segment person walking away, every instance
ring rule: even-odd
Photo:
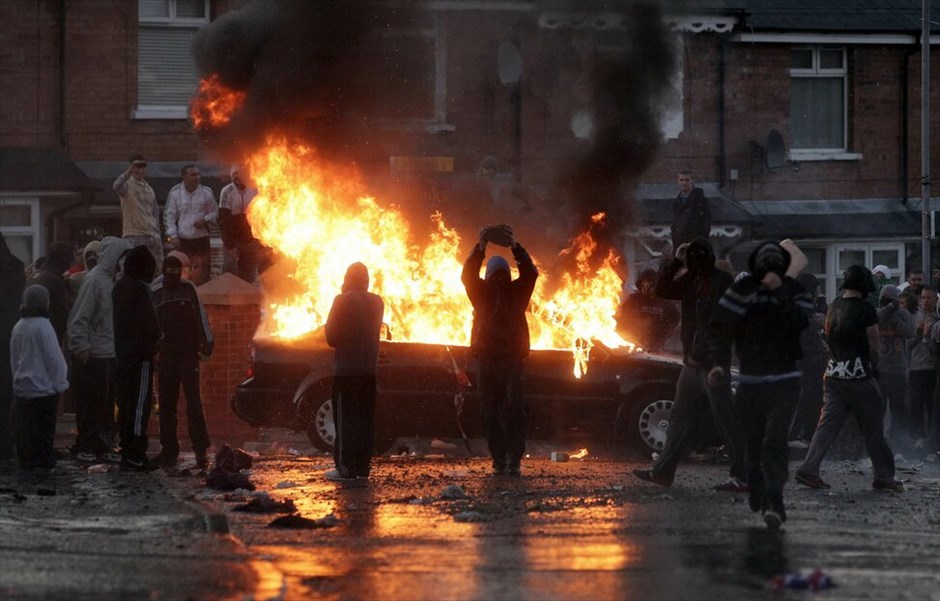
[[[878,383],[890,413],[890,429],[887,422],[885,427],[895,445],[906,443],[910,428],[910,412],[907,405],[907,374],[909,367],[908,350],[909,342],[914,336],[914,329],[911,314],[899,305],[899,295],[898,288],[892,285],[887,285],[881,289],[880,307],[877,312],[880,349]]]
[[[106,461],[115,463],[120,461],[120,455],[113,451],[111,440],[114,421],[116,365],[114,344],[112,292],[118,259],[129,246],[128,240],[106,236],[99,244],[99,261],[88,274],[79,290],[68,320],[68,347],[72,357],[72,392],[76,407],[76,439],[70,450],[73,456],[82,462]]]
[[[795,479],[799,484],[818,489],[832,488],[820,477],[820,465],[849,415],[854,416],[864,437],[866,449],[872,461],[873,473],[872,487],[877,490],[903,491],[903,484],[895,480],[894,454],[884,434],[884,401],[876,378],[880,348],[877,311],[865,298],[876,289],[871,274],[864,266],[852,265],[844,273],[843,294],[830,305],[825,324],[825,334],[830,358],[824,377],[824,395],[822,412],[805,459],[796,472]]]
[[[749,258],[749,275],[727,289],[714,310],[706,340],[709,370],[707,378],[709,386],[715,388],[731,377],[728,370],[733,342],[740,360],[737,405],[741,408],[744,427],[747,437],[747,461],[750,509],[755,512],[761,511],[769,529],[776,531],[787,518],[782,494],[788,475],[789,448],[787,443],[790,424],[800,395],[801,376],[796,363],[801,358],[800,333],[807,327],[813,307],[812,296],[794,279],[785,275],[792,259],[790,255],[778,242],[769,241],[760,244]]]
[[[25,264],[13,254],[7,245],[4,235],[0,231],[0,307],[0,471],[14,468],[15,451],[14,430],[11,422],[13,402],[13,377],[11,369],[10,344],[13,329],[19,318],[19,311],[26,281]]]
[[[182,279],[182,262],[176,256],[169,256],[164,260],[162,282],[153,285],[152,298],[158,321],[164,337],[159,358],[158,371],[159,415],[161,451],[153,460],[157,465],[172,466],[177,465],[180,447],[177,431],[177,411],[181,384],[186,398],[186,414],[190,440],[195,455],[197,468],[204,469],[208,466],[207,450],[211,446],[200,391],[200,361],[209,359],[213,351],[214,339],[205,310],[192,283]]]
[[[240,167],[234,166],[230,169],[231,183],[225,186],[220,193],[219,220],[223,243],[223,255],[225,259],[224,271],[236,273],[240,278],[250,283],[254,282],[258,261],[258,242],[254,237],[247,219],[247,210],[252,200],[257,194],[257,190],[246,186],[241,176]]]
[[[909,343],[910,362],[909,377],[910,407],[910,434],[916,445],[923,446],[923,439],[928,435],[933,411],[933,398],[937,375],[937,365],[940,358],[938,347],[931,337],[933,326],[938,320],[937,303],[937,290],[931,286],[925,286],[922,290],[920,300],[920,309],[914,317],[914,336]]]
[[[334,350],[332,395],[335,431],[334,455],[335,469],[326,472],[325,478],[336,481],[345,481],[368,477],[374,450],[376,381],[380,336],[385,302],[377,295],[369,292],[369,272],[364,264],[357,262],[348,267],[340,294],[334,298],[325,327],[326,340]]]
[[[640,479],[667,487],[672,485],[679,462],[686,454],[694,433],[708,417],[709,407],[721,436],[731,451],[730,479],[714,488],[722,491],[747,492],[746,443],[744,431],[732,402],[730,387],[730,379],[726,378],[711,387],[707,382],[707,352],[705,341],[708,325],[720,299],[733,281],[731,275],[715,267],[715,255],[708,240],[699,238],[677,248],[675,257],[660,273],[655,292],[661,298],[681,301],[681,334],[683,349],[683,366],[677,381],[674,402],[665,446],[651,468],[633,470],[633,474]],[[730,365],[724,365],[726,373],[730,373]]]
[[[55,467],[57,460],[54,443],[57,410],[59,395],[68,388],[67,367],[61,347],[49,318],[49,291],[43,286],[34,284],[28,287],[24,293],[20,319],[14,327],[10,344],[11,368],[13,374],[14,406],[13,410],[18,462],[21,470],[50,470]]]
[[[145,179],[147,164],[146,158],[139,154],[131,156],[128,169],[115,180],[113,187],[120,200],[122,213],[122,235],[130,247],[144,244],[151,252],[159,265],[163,263],[163,245],[160,227],[159,207],[153,190]]]
[[[527,251],[517,242],[508,226],[497,226],[482,229],[479,239],[463,266],[461,279],[473,308],[473,320],[471,334],[471,352],[479,363],[478,382],[483,422],[494,475],[521,476],[521,464],[526,444],[526,408],[524,392],[524,362],[530,351],[529,332],[525,314],[538,277],[538,271]],[[512,281],[508,262],[497,254],[487,261],[484,279],[479,276],[488,241],[509,247],[518,266],[519,277]]]
[[[655,351],[661,349],[675,330],[679,322],[679,313],[672,301],[667,301],[658,297],[654,294],[657,276],[656,271],[652,269],[645,269],[637,278],[637,292],[629,297],[621,304],[615,317],[618,333],[646,350]]]
[[[818,296],[818,279],[811,274],[799,274],[796,279],[813,299],[813,308],[808,327],[802,331],[800,343],[802,354],[797,366],[801,374],[801,389],[800,400],[796,409],[790,431],[790,446],[806,449],[815,429],[822,408],[823,386],[823,376],[828,360],[828,355],[823,336],[823,330],[828,306],[823,296]]]
[[[49,293],[49,304],[48,309],[49,319],[53,327],[60,345],[64,342],[66,333],[68,316],[72,301],[72,297],[65,274],[72,260],[72,253],[67,244],[60,242],[54,242],[48,249],[45,262],[39,272],[32,279],[30,283],[44,286]]]
[[[120,431],[121,469],[131,471],[151,471],[159,467],[148,459],[147,452],[148,444],[147,429],[153,403],[153,360],[159,349],[162,335],[151,298],[150,286],[156,270],[156,261],[146,246],[137,246],[129,252],[124,263],[123,276],[114,286],[112,293],[114,343],[118,366],[118,398]]]
[[[694,186],[693,179],[693,174],[691,170],[683,170],[678,173],[677,178],[679,193],[673,203],[672,213],[671,234],[672,248],[677,249],[682,244],[690,242],[695,239],[700,238],[708,240],[710,236],[711,224],[710,205],[702,190]]]
[[[211,243],[209,225],[218,223],[218,206],[212,192],[208,187],[200,185],[200,172],[194,164],[184,165],[181,171],[182,182],[171,188],[167,198],[165,210],[165,227],[172,247],[186,253],[192,263],[192,281],[197,287],[207,282],[210,276],[210,259]]]

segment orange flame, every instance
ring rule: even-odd
[[[216,73],[200,81],[197,93],[193,98],[190,107],[190,113],[194,126],[198,129],[215,129],[226,125],[241,107],[246,96],[244,92],[235,90],[224,85]]]
[[[573,453],[569,455],[569,459],[582,459],[588,456],[589,452],[587,448],[581,448],[577,453]]]
[[[266,289],[268,303],[259,333],[292,339],[323,325],[350,263],[360,260],[370,268],[370,289],[384,298],[386,307],[385,321],[395,339],[429,343],[469,345],[472,309],[460,279],[465,249],[460,247],[460,235],[446,225],[440,212],[429,215],[431,230],[426,240],[417,241],[407,220],[396,207],[382,206],[367,194],[355,169],[330,166],[311,148],[273,138],[246,163],[259,192],[248,209],[253,233],[264,244],[274,248],[297,265],[289,275],[298,291],[276,301]],[[597,340],[609,347],[633,349],[633,345],[615,333],[614,315],[617,308],[621,282],[614,268],[618,260],[611,252],[595,270],[588,266],[598,246],[588,231],[574,239],[564,252],[575,257],[576,273],[561,275],[556,282],[542,269],[530,308],[529,322],[533,348],[571,349],[575,357],[574,373],[579,378],[586,372],[590,351]],[[603,214],[597,215],[594,223],[603,223]]]

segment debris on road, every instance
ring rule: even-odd
[[[476,523],[488,521],[490,519],[484,514],[478,511],[468,510],[453,515],[453,519],[457,522],[470,523]]]
[[[775,576],[769,581],[768,586],[771,590],[782,590],[786,589],[799,590],[808,590],[817,591],[830,589],[837,586],[831,577],[817,569],[809,573],[792,573]]]
[[[250,469],[253,464],[253,457],[242,449],[232,449],[228,444],[224,444],[221,449],[216,453],[215,466],[208,474],[206,478],[207,485],[218,490],[235,490],[240,489],[255,490],[255,486],[250,481],[248,475],[240,471]]]
[[[440,498],[444,500],[454,500],[467,499],[468,497],[463,488],[460,485],[452,484],[445,487],[440,494]]]
[[[278,501],[272,498],[265,492],[261,492],[248,502],[237,506],[232,509],[233,511],[255,513],[295,513],[297,509],[292,499],[286,499],[282,501]]]
[[[268,524],[268,528],[310,529],[322,529],[331,528],[340,524],[342,522],[331,513],[322,518],[316,519],[305,518],[296,514],[289,515],[278,517]]]
[[[295,482],[288,480],[278,482],[275,486],[276,489],[292,488],[298,486]]]

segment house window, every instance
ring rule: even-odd
[[[29,266],[40,254],[40,234],[39,199],[5,198],[0,200],[0,230],[12,254]]]
[[[803,150],[838,152],[846,150],[847,128],[847,80],[846,53],[844,47],[822,46],[793,47],[790,54],[791,97],[790,124],[791,149],[798,151]]]
[[[831,290],[827,290],[827,297],[832,298],[838,295],[844,281],[843,274],[846,269],[853,265],[862,265],[870,269],[877,265],[884,265],[891,269],[890,283],[898,284],[902,278],[904,271],[904,243],[888,243],[866,244],[841,245],[836,245],[833,255],[833,262],[827,284],[831,285]]]
[[[191,51],[192,36],[203,26],[209,23],[209,0],[138,0],[139,12],[138,53],[138,104],[134,118],[153,118],[186,119],[188,104],[198,85],[198,77]]]

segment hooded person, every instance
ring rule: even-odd
[[[85,278],[70,312],[67,326],[69,351],[72,355],[72,394],[75,402],[77,437],[69,452],[82,462],[92,462],[101,460],[117,463],[121,457],[112,448],[114,417],[116,365],[114,340],[112,292],[118,259],[130,246],[129,242],[120,238],[106,237],[99,244],[98,262]]]
[[[182,385],[186,400],[186,412],[189,437],[195,456],[197,468],[204,469],[208,464],[207,450],[211,446],[200,391],[200,361],[210,358],[214,345],[214,339],[207,315],[193,283],[183,278],[183,263],[172,251],[163,262],[161,282],[153,284],[152,300],[163,335],[159,365],[158,388],[160,403],[159,415],[161,452],[151,460],[161,466],[176,466],[181,446],[177,434],[179,389]]]
[[[876,289],[871,272],[863,266],[853,264],[843,273],[843,293],[830,304],[825,323],[825,335],[829,356],[824,378],[824,394],[821,415],[803,463],[795,474],[795,481],[811,488],[827,489],[831,486],[820,477],[820,465],[848,417],[854,416],[865,440],[865,447],[871,459],[873,474],[872,487],[877,490],[903,491],[903,484],[895,480],[894,453],[884,434],[884,401],[876,377],[880,358],[879,321],[877,311],[866,299]]]
[[[890,412],[890,429],[892,440],[895,444],[908,442],[908,435],[911,428],[911,420],[907,397],[909,361],[909,342],[914,339],[915,331],[912,314],[899,304],[900,293],[898,287],[888,283],[880,289],[879,307],[877,311],[880,348],[877,381]]]
[[[43,286],[49,291],[49,317],[55,331],[60,344],[64,341],[72,295],[65,274],[72,262],[73,254],[69,246],[62,242],[55,242],[48,248],[45,261],[42,267],[31,280],[31,284],[38,284]]]
[[[84,270],[76,272],[69,276],[68,281],[72,298],[75,298],[82,283],[90,271],[97,264],[100,242],[94,239],[85,245],[83,253],[83,258]]]
[[[152,302],[150,286],[155,274],[157,263],[150,250],[145,245],[139,245],[129,251],[124,260],[123,275],[113,288],[113,320],[115,349],[118,365],[118,401],[119,409],[121,468],[130,471],[150,471],[156,467],[147,457],[148,440],[147,429],[153,402],[153,391],[154,357],[159,351],[162,335]]]
[[[325,477],[336,482],[368,478],[371,467],[371,459],[374,451],[376,383],[380,337],[385,304],[378,295],[369,292],[369,272],[364,264],[357,262],[349,266],[345,275],[340,294],[334,298],[325,326],[326,341],[334,350],[332,399],[335,430],[334,455],[335,469],[326,472]]]
[[[483,229],[478,241],[463,266],[461,279],[473,308],[473,319],[471,333],[471,350],[479,365],[478,379],[483,423],[494,474],[520,476],[526,441],[526,407],[524,393],[524,362],[530,351],[529,331],[525,314],[538,276],[538,271],[526,250],[515,239],[507,225]],[[518,266],[519,278],[512,280],[508,262],[500,256],[494,255],[487,262],[483,279],[479,275],[489,240],[509,247]]]
[[[57,459],[53,445],[54,439],[58,396],[68,388],[66,363],[59,343],[48,317],[50,295],[45,286],[34,284],[24,290],[21,318],[13,328],[10,345],[12,364],[14,400],[13,409],[17,455],[21,470],[50,469],[55,466]]]
[[[679,313],[673,302],[659,298],[654,294],[657,277],[656,270],[646,269],[639,274],[636,282],[637,292],[626,299],[620,306],[615,317],[618,332],[626,338],[636,343],[645,350],[659,350],[674,332],[679,322]]]
[[[731,285],[720,299],[710,321],[705,341],[707,350],[708,384],[716,387],[729,379],[728,367],[733,345],[740,359],[737,400],[747,438],[747,474],[751,510],[762,513],[769,529],[777,529],[786,519],[783,492],[788,475],[789,448],[788,437],[792,417],[800,397],[802,377],[796,363],[802,356],[800,343],[802,331],[807,327],[813,307],[813,298],[795,279],[786,275],[792,259],[789,252],[774,240],[758,244],[750,256],[748,268],[750,275]]]
[[[677,381],[673,408],[665,445],[662,452],[650,468],[633,470],[633,474],[641,479],[664,486],[671,486],[680,460],[684,457],[695,433],[701,430],[710,411],[720,434],[731,453],[731,466],[728,480],[714,488],[722,491],[747,492],[745,456],[745,435],[732,402],[729,379],[725,378],[713,385],[706,383],[709,363],[705,341],[709,323],[719,301],[732,282],[732,275],[716,267],[713,249],[707,239],[699,238],[677,247],[674,260],[663,267],[659,275],[655,293],[661,298],[681,301],[681,334],[684,364]],[[730,373],[730,354],[722,365]]]

